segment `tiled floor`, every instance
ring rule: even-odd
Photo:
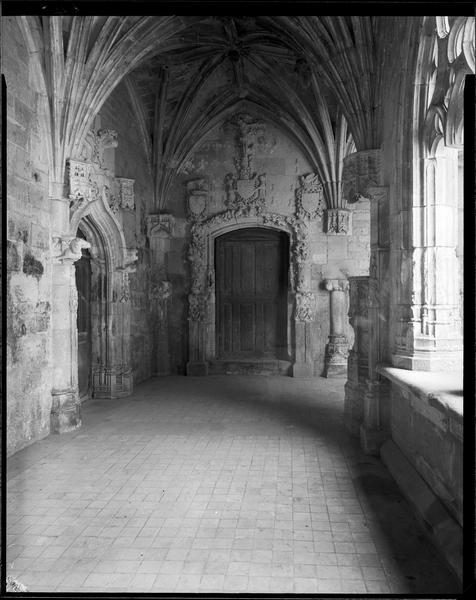
[[[217,376],[205,378],[168,377],[140,384],[131,398],[112,401],[93,400],[83,406],[83,427],[75,432],[46,438],[11,457],[8,467],[8,572],[34,591],[239,592],[316,593],[457,593],[458,585],[424,538],[389,475],[379,461],[364,455],[342,427],[343,382],[322,379],[302,380],[284,377]]]

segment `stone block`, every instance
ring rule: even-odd
[[[328,250],[328,260],[346,259],[348,256],[348,240],[347,236],[327,236]]]
[[[301,362],[296,362],[292,367],[292,376],[295,378],[310,378],[314,376],[314,368],[312,363],[308,362],[305,363]]]
[[[452,518],[443,505],[424,481],[393,440],[387,440],[381,447],[380,456],[385,465],[397,483],[402,492],[414,509],[417,516],[424,526],[424,530],[438,549],[460,581],[462,581],[463,557],[463,534],[461,526]]]
[[[197,376],[204,376],[208,375],[208,364],[205,362],[188,362],[186,366],[186,375],[194,377]]]
[[[63,433],[77,429],[81,426],[81,413],[79,400],[73,390],[66,390],[62,391],[52,391],[52,397],[51,420],[50,428],[52,433]]]

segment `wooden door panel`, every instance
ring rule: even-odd
[[[240,264],[239,285],[235,292],[244,296],[248,295],[253,296],[255,293],[255,279],[254,275],[255,269],[255,246],[250,244],[249,247],[243,244],[236,249],[239,252],[241,260]]]
[[[281,357],[286,348],[286,315],[288,250],[285,234],[268,230],[259,230],[252,228],[221,236],[216,243],[217,342],[218,356],[224,358]]]
[[[255,317],[255,307],[253,303],[240,303],[238,309],[239,307],[238,315],[240,335],[240,352],[253,352],[255,345],[255,329],[254,325]]]

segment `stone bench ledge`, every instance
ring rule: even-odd
[[[461,425],[463,421],[463,371],[449,372],[437,372],[415,371],[380,365],[376,371],[399,386],[405,389],[430,406],[438,410]]]

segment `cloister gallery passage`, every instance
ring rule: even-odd
[[[2,23],[2,68],[6,84],[7,234],[6,296],[7,572],[31,591],[100,591],[344,593],[457,593],[462,587],[463,478],[463,98],[475,71],[474,18],[462,11],[451,16],[92,16],[85,14],[20,15],[21,7],[6,3]]]

